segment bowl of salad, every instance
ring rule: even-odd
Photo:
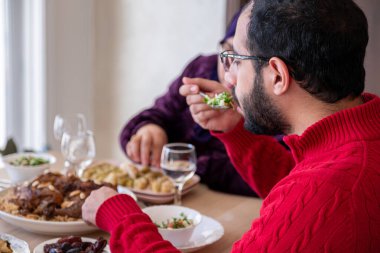
[[[29,152],[27,153],[17,153],[4,156],[3,159],[4,167],[9,177],[10,181],[14,184],[23,182],[33,178],[41,174],[46,170],[50,168],[52,164],[56,163],[56,159],[53,155],[46,153],[35,153]]]
[[[169,241],[176,247],[181,247],[186,246],[189,242],[192,235],[196,227],[200,224],[202,219],[202,215],[197,211],[193,209],[181,206],[171,205],[158,205],[145,208],[143,210],[151,219],[157,227],[159,232],[164,239]]]

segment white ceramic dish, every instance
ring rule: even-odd
[[[174,200],[174,194],[172,193],[156,193],[151,191],[145,190],[138,190],[129,188],[137,197],[139,200],[155,204],[163,204],[171,202]],[[185,195],[195,188],[196,185],[200,182],[200,178],[198,175],[194,175],[184,187],[181,195]]]
[[[177,248],[180,250],[187,253],[189,252],[193,252],[212,244],[219,240],[224,234],[224,229],[222,225],[217,221],[207,216],[203,215],[201,223],[196,227],[194,232],[189,241],[188,244]]]
[[[129,188],[119,185],[118,184],[117,189],[118,193],[122,194],[126,194],[130,196],[136,201],[137,201],[137,197]]]
[[[212,218],[204,215],[203,214],[201,223],[196,227],[188,243],[181,247],[177,247],[181,251],[187,253],[193,252],[199,250],[216,242],[221,239],[224,234],[224,228],[219,222]],[[55,238],[44,242],[40,244],[34,249],[33,253],[43,253],[43,245],[56,242],[59,238]],[[83,239],[95,240],[90,238],[82,238]],[[110,250],[109,249],[107,244],[106,250]],[[108,253],[111,251],[103,251]]]
[[[0,211],[0,218],[6,222],[13,225],[34,233],[49,235],[56,235],[60,236],[67,235],[78,235],[98,230],[95,226],[91,226],[87,224],[82,220],[76,221],[61,222],[53,221],[48,221],[36,220],[30,219],[15,215],[13,215],[3,211]],[[9,188],[0,192],[0,198],[5,195],[6,191],[13,190],[13,188]]]
[[[57,242],[60,238],[55,238],[43,242],[38,245],[34,248],[33,253],[44,253],[43,249],[45,244],[49,244]],[[97,240],[95,239],[86,237],[82,237],[82,241],[94,242]],[[111,253],[109,246],[108,244],[102,252],[103,253]]]
[[[148,214],[152,221],[158,224],[165,222],[174,218],[179,218],[182,213],[188,218],[186,219],[192,220],[193,225],[183,228],[170,229],[162,228],[158,228],[159,233],[161,234],[164,239],[169,241],[175,246],[182,246],[187,244],[195,229],[200,223],[202,219],[202,215],[197,211],[193,209],[182,206],[170,205],[158,205],[145,208],[142,211]]]
[[[8,234],[0,234],[0,239],[7,241],[10,243],[10,246],[13,251],[13,253],[30,253],[29,245],[24,241],[18,238]]]
[[[58,222],[52,221],[44,221],[36,220],[25,218],[7,213],[0,210],[0,218],[6,222],[13,225],[21,228],[28,231],[39,234],[52,235],[78,235],[87,233],[98,230],[93,226],[88,225],[83,221]]]
[[[34,178],[41,174],[46,170],[50,168],[52,164],[56,163],[56,159],[53,155],[46,153],[34,153],[28,152],[30,153],[16,153],[5,156],[3,158],[4,167],[10,179],[11,183],[20,183],[27,180]],[[12,165],[11,162],[19,158],[24,157],[30,157],[28,156],[42,158],[50,162],[48,163],[34,166],[16,165]]]

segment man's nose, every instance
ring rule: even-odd
[[[227,83],[228,88],[230,89],[234,86],[236,86],[236,78],[230,71],[226,71],[224,75],[224,78]]]

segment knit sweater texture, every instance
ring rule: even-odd
[[[262,195],[266,197],[260,212],[260,217],[253,221],[250,229],[234,244],[231,252],[380,252],[380,98],[370,94],[364,94],[363,99],[365,103],[356,107],[340,111],[313,124],[300,136],[294,135],[285,137],[285,141],[291,149],[296,165],[291,171],[285,166],[281,166],[278,162],[287,162],[286,151],[275,148],[278,143],[272,142],[267,143],[257,142],[252,138],[247,138],[249,133],[243,129],[242,124],[238,124],[235,129],[227,133],[213,133],[224,143],[235,166],[248,183]],[[111,233],[110,243],[112,252],[178,252],[170,243],[162,239],[154,225],[129,196],[117,195],[103,203],[97,213],[96,222],[99,227]],[[261,149],[269,149],[259,157],[269,165],[265,168],[257,166],[255,155]]]

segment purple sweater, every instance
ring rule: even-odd
[[[201,177],[201,182],[207,185],[212,189],[230,193],[252,196],[257,196],[255,193],[240,176],[232,165],[222,142],[210,135],[209,131],[202,128],[193,120],[185,98],[179,94],[179,88],[182,84],[182,77],[199,77],[218,81],[217,74],[217,55],[200,56],[190,62],[181,75],[170,85],[167,93],[157,99],[152,107],[143,111],[132,118],[124,127],[120,135],[120,142],[122,150],[125,152],[125,147],[132,135],[136,133],[139,128],[149,123],[153,123],[158,125],[165,129],[169,142],[182,142],[191,143],[196,146],[197,158],[197,169],[196,173]]]

